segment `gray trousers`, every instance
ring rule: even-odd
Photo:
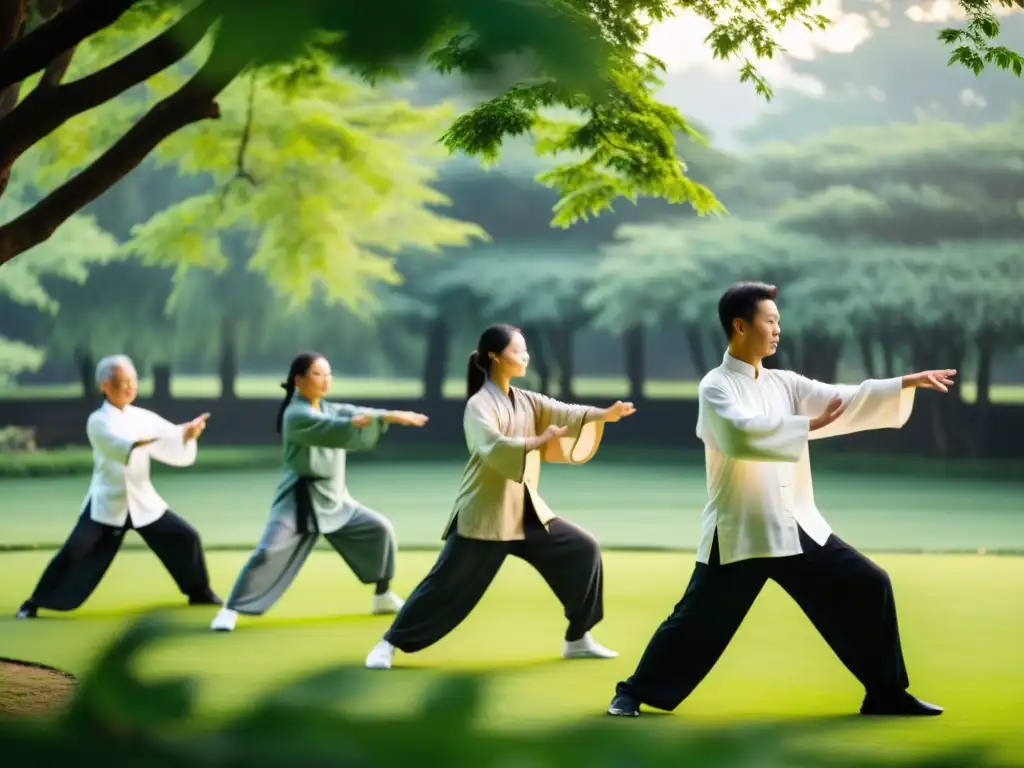
[[[281,522],[272,522],[266,528],[259,543],[240,573],[224,607],[246,615],[262,615],[286,592],[301,569],[320,535],[315,529],[301,532]],[[392,524],[378,512],[359,506],[342,529],[323,535],[363,584],[369,584],[394,578],[397,544]]]

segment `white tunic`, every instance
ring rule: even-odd
[[[699,407],[696,434],[705,444],[708,502],[702,515],[702,532],[696,560],[707,564],[717,528],[721,565],[754,558],[787,556],[801,553],[798,525],[818,544],[824,544],[833,531],[815,506],[807,441],[873,429],[903,427],[912,411],[915,388],[902,388],[902,378],[867,380],[859,385],[831,385],[812,380],[791,371],[759,369],[726,353],[721,365],[707,373],[699,385]],[[837,393],[849,404],[844,414],[828,426],[810,433],[809,423]]]
[[[188,466],[194,463],[197,453],[197,441],[184,442],[184,426],[174,425],[151,411],[130,405],[122,411],[105,402],[88,417],[86,431],[93,450],[94,466],[91,483],[82,508],[91,501],[90,518],[96,522],[117,527],[123,527],[130,516],[133,527],[140,528],[157,520],[166,512],[168,505],[155,490],[150,479],[150,458],[172,466]],[[132,443],[157,437],[156,442],[131,450]]]

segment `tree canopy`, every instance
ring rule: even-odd
[[[56,235],[33,249],[32,257],[15,261],[0,270],[0,294],[14,302],[50,314],[57,313],[58,305],[47,288],[46,281],[55,279],[83,283],[91,266],[111,261],[117,254],[117,242],[111,235],[99,227],[92,216],[77,214],[72,216]],[[42,350],[33,345],[9,339],[0,334],[0,386],[6,385],[15,375],[37,369],[44,359]],[[0,219],[18,215],[29,206],[25,201],[28,192],[16,179],[0,202]]]
[[[774,34],[788,22],[822,29],[829,21],[814,11],[816,0],[743,0],[538,0],[529,3],[518,0],[377,0],[314,0],[252,3],[247,0],[24,0],[3,4],[0,35],[0,180],[25,152],[84,115],[105,111],[102,152],[85,152],[81,168],[45,193],[27,210],[0,226],[0,265],[48,238],[62,223],[149,156],[161,142],[187,126],[235,113],[245,98],[225,92],[235,82],[264,82],[284,96],[323,86],[339,66],[362,77],[381,78],[428,65],[445,74],[459,72],[475,76],[501,74],[510,83],[501,93],[455,119],[442,137],[446,148],[491,160],[508,137],[533,133],[538,153],[571,158],[538,178],[559,193],[554,222],[562,227],[606,209],[619,197],[653,196],[691,205],[703,213],[722,210],[709,188],[690,180],[676,150],[675,137],[697,133],[680,113],[653,98],[662,64],[641,51],[651,25],[684,8],[696,12],[714,25],[706,40],[717,58],[737,59],[741,77],[768,97],[771,88],[757,72],[756,61],[780,53]],[[951,49],[949,61],[979,74],[988,64],[1020,74],[1023,59],[996,41],[1000,27],[992,6],[1014,6],[1015,0],[959,0],[968,22],[939,35]],[[121,35],[151,38],[112,60],[80,51]],[[159,96],[130,108],[117,98],[144,84]],[[278,235],[266,249],[286,245]],[[201,142],[192,159],[205,158]],[[80,75],[64,81],[72,66]]]

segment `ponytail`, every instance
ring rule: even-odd
[[[277,432],[281,433],[283,429],[283,419],[285,410],[292,399],[296,390],[295,378],[299,376],[305,376],[316,361],[324,358],[320,353],[310,351],[301,353],[294,358],[290,366],[286,381],[279,386],[286,391],[278,413],[276,423]]]
[[[491,355],[500,355],[510,343],[514,334],[521,333],[520,329],[506,324],[499,324],[488,327],[482,334],[474,351],[470,353],[467,368],[467,400],[480,390],[489,376],[491,365]]]
[[[473,350],[469,356],[467,368],[466,391],[466,396],[467,400],[473,396],[485,383],[488,372],[480,365],[479,358],[479,354],[477,350]]]
[[[277,415],[276,426],[278,433],[282,433],[284,413],[294,394],[295,390],[294,378],[280,385],[285,391],[285,395],[281,404]]]

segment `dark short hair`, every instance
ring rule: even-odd
[[[732,284],[722,295],[718,304],[718,311],[720,322],[727,338],[731,339],[734,331],[733,325],[734,319],[741,319],[747,322],[752,322],[761,301],[775,299],[778,293],[776,286],[761,282],[743,281]]]

